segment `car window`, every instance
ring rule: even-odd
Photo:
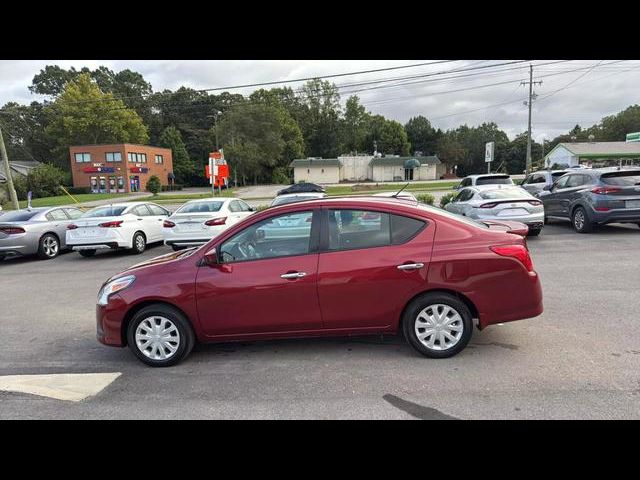
[[[570,176],[569,175],[567,176],[562,177],[557,181],[556,186],[556,188],[561,189],[566,187],[568,181]]]
[[[505,188],[503,189],[488,190],[480,192],[481,199],[497,199],[520,198],[525,198],[529,199],[533,196],[524,189],[518,188]]]
[[[425,221],[399,215],[391,214],[391,243],[395,245],[404,243],[412,239],[425,227],[426,223]]]
[[[551,174],[552,178],[553,182],[554,181],[567,173],[568,172],[562,171],[560,172],[554,172]]]
[[[241,210],[241,208],[237,200],[234,200],[230,202],[229,207],[229,211],[234,212],[240,212]]]
[[[120,206],[116,207],[110,206],[103,207],[97,207],[89,211],[82,216],[85,217],[101,217],[120,216],[128,206]]]
[[[239,211],[245,212],[252,211],[250,206],[248,204],[241,200],[237,200],[241,210]]]
[[[636,171],[620,171],[618,172],[608,173],[601,175],[601,181],[604,183],[609,185],[626,186],[640,185],[640,172]]]
[[[530,183],[538,183],[542,184],[546,183],[546,178],[544,174],[537,174],[533,176],[533,181]]]
[[[274,216],[256,223],[244,229],[223,243],[220,247],[220,258],[223,263],[273,258],[288,256],[309,254],[310,250],[313,211],[305,211]]]
[[[6,212],[0,217],[2,222],[8,222],[27,221],[39,213],[39,211],[28,211],[26,210],[22,211],[12,211]]]
[[[45,216],[49,221],[59,221],[68,220],[68,218],[64,212],[60,209],[56,209],[47,213]]]
[[[469,186],[471,184],[471,180],[470,178],[466,178],[461,182],[460,186],[463,187]]]
[[[135,207],[134,207],[131,212],[135,215],[140,216],[150,216],[152,215],[150,210],[148,209],[146,205],[139,205]]]
[[[476,185],[499,184],[514,184],[511,178],[507,176],[486,176],[484,177],[479,177],[476,181]]]
[[[377,247],[391,244],[390,225],[390,221],[389,214],[381,212],[360,210],[342,209],[344,210],[329,210],[328,215],[329,237],[329,250],[341,250]]]
[[[202,213],[219,212],[224,202],[220,201],[209,201],[205,202],[199,202],[187,203],[180,207],[175,213]]]
[[[583,175],[570,175],[566,185],[567,188],[578,187],[584,184],[585,182],[585,176]]]
[[[462,202],[470,200],[474,195],[475,194],[474,190],[469,189],[465,189],[457,196],[456,201]]]
[[[85,213],[78,209],[72,208],[66,208],[68,209],[64,209],[69,218],[73,220],[79,218]]]
[[[321,197],[317,195],[288,195],[286,196],[278,196],[272,201],[271,206],[283,205],[286,204],[319,198]]]
[[[166,210],[161,207],[152,204],[148,204],[147,206],[151,211],[153,215],[160,216],[164,216],[169,214]]]

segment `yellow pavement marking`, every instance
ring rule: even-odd
[[[77,402],[97,394],[119,377],[121,372],[113,373],[64,374],[26,375],[20,375],[0,376],[0,390],[32,394],[61,400]]]

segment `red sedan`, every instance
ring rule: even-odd
[[[475,323],[480,330],[492,324],[534,317],[543,312],[541,286],[525,242],[526,226],[511,222],[478,222],[414,202],[384,198],[361,197],[312,200],[264,210],[239,223],[201,247],[165,255],[133,267],[109,279],[100,290],[97,308],[97,334],[99,342],[120,347],[128,345],[139,359],[152,366],[170,366],[187,356],[196,342],[220,342],[299,337],[403,333],[410,344],[421,354],[434,358],[452,357],[468,344]]]

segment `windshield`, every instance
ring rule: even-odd
[[[224,202],[220,201],[213,201],[209,202],[200,202],[188,203],[179,208],[175,213],[201,213],[218,212],[221,208]]]
[[[554,180],[562,176],[568,172],[564,171],[561,171],[559,172],[553,172],[551,175]]]
[[[499,199],[522,198],[529,198],[532,196],[523,189],[515,188],[510,189],[503,189],[489,190],[480,192],[480,196],[484,199]]]
[[[101,217],[120,216],[127,207],[125,206],[116,206],[118,207],[110,206],[100,206],[102,207],[97,207],[89,211],[83,215],[84,218],[89,217]]]
[[[640,171],[634,170],[636,171],[623,171],[604,174],[601,177],[602,182],[609,185],[626,186],[640,185]]]
[[[479,177],[476,181],[476,185],[500,184],[505,184],[512,185],[513,183],[512,179],[507,176],[487,176],[483,177]]]
[[[272,206],[282,205],[316,198],[320,198],[318,196],[310,195],[291,195],[293,196],[280,197],[276,197],[273,201],[271,205]]]
[[[40,212],[37,211],[18,210],[18,211],[9,212],[3,213],[5,214],[0,215],[0,222],[14,222],[27,221]]]

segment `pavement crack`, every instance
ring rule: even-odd
[[[434,408],[423,406],[401,398],[391,394],[385,394],[382,398],[393,406],[418,419],[423,420],[459,420],[459,418],[448,415]]]
[[[495,346],[512,350],[518,350],[519,346],[517,345],[499,342],[479,343],[476,342],[471,345],[488,346]]]

